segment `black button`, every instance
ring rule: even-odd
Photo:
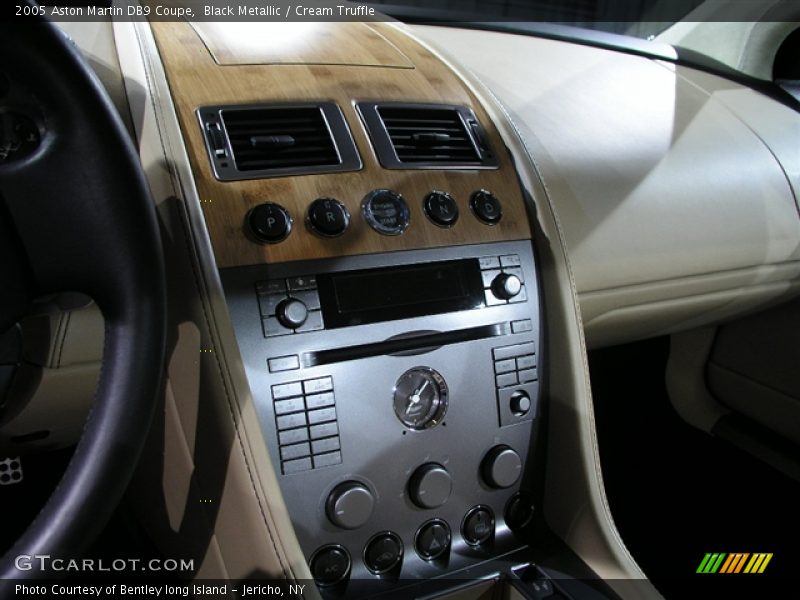
[[[336,545],[328,545],[317,550],[312,557],[310,563],[310,569],[313,577],[317,584],[323,587],[336,585],[346,579],[349,574],[351,564],[350,557],[346,550],[342,546]]]
[[[424,560],[431,561],[439,558],[446,554],[449,548],[451,536],[449,526],[443,521],[438,519],[427,522],[420,527],[415,537],[415,548],[418,555]]]
[[[491,510],[487,507],[481,506],[473,507],[467,514],[462,525],[462,535],[467,543],[471,545],[478,545],[483,544],[490,540],[494,532],[494,518]]]
[[[423,204],[425,212],[430,219],[436,224],[443,227],[451,227],[457,221],[459,214],[458,207],[454,199],[447,193],[434,191],[428,194],[425,198]]]
[[[533,504],[531,500],[526,494],[518,493],[508,502],[505,512],[505,521],[509,528],[513,530],[518,530],[522,529],[530,523],[534,512]]]
[[[375,535],[367,544],[364,553],[364,562],[368,569],[375,574],[383,574],[392,570],[401,563],[403,552],[403,544],[397,535],[391,532],[385,532]]]
[[[502,208],[498,199],[490,192],[484,190],[480,190],[472,194],[470,201],[470,206],[476,216],[482,221],[492,225],[498,223],[502,216]]]
[[[319,198],[310,204],[308,211],[308,223],[313,230],[323,236],[330,237],[334,237],[343,234],[349,225],[350,217],[349,213],[344,205],[334,198]]]
[[[276,243],[282,241],[289,235],[292,225],[292,220],[288,212],[280,205],[273,203],[264,203],[253,208],[248,215],[247,220],[251,230],[258,240],[270,243]]]

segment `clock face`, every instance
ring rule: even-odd
[[[417,430],[429,428],[438,424],[443,418],[447,408],[448,396],[448,389],[444,378],[436,371],[427,367],[416,367],[407,371],[397,380],[394,390],[394,409],[397,417],[406,427]]]

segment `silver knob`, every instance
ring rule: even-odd
[[[522,288],[522,284],[519,278],[515,275],[507,273],[501,273],[495,277],[492,283],[492,291],[497,298],[508,300],[518,295]]]
[[[421,508],[435,508],[444,504],[449,497],[452,489],[452,480],[450,475],[444,467],[435,463],[428,463],[418,468],[414,473],[409,483],[409,490],[412,501]]]
[[[494,448],[488,453],[483,462],[482,467],[482,472],[484,480],[490,487],[501,489],[508,488],[514,485],[520,478],[522,471],[522,462],[520,457],[516,451],[509,447],[500,445]]]
[[[300,300],[293,298],[289,298],[280,302],[276,308],[276,317],[283,326],[290,329],[296,329],[304,324],[308,315],[308,310],[305,304]]]
[[[341,484],[332,491],[328,498],[326,509],[328,518],[334,525],[346,529],[355,529],[365,524],[371,516],[375,502],[372,492],[363,484],[354,481],[350,481]]]

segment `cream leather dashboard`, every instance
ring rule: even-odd
[[[800,114],[748,88],[696,70],[646,58],[552,40],[467,29],[414,26],[413,31],[473,71],[498,98],[521,133],[553,201],[565,234],[580,299],[587,341],[591,347],[619,343],[709,324],[797,294],[800,290],[800,221],[796,196],[800,187]]]

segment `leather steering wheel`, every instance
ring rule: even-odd
[[[16,556],[48,554],[54,558],[78,558],[107,522],[126,489],[147,435],[161,385],[165,351],[166,310],[164,264],[154,204],[131,138],[100,82],[71,42],[56,26],[39,18],[0,23],[0,333],[5,331],[25,315],[35,297],[65,291],[79,291],[93,298],[105,318],[105,342],[99,380],[92,409],[72,459],[55,491],[32,523],[0,561],[0,597],[9,580],[34,579],[55,575],[36,569],[18,570]]]

